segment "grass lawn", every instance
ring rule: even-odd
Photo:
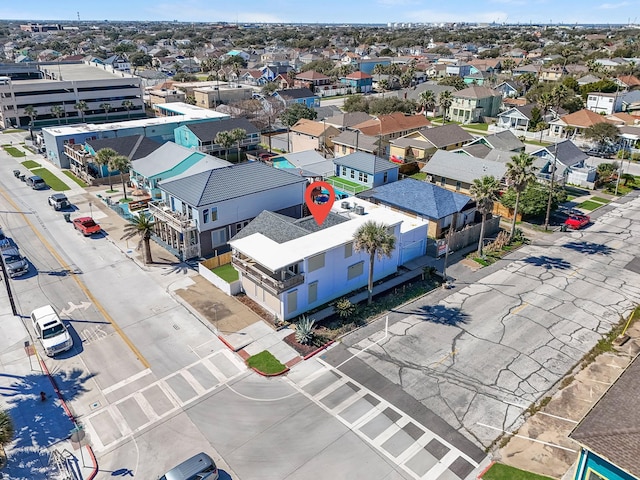
[[[426,172],[419,172],[410,176],[410,178],[412,178],[423,181],[426,181],[427,176]]]
[[[353,182],[344,179],[339,177],[334,176],[328,178],[327,182],[337,189],[345,191],[348,193],[359,193],[368,189],[369,187]]]
[[[603,204],[589,200],[588,200],[578,205],[578,209],[579,208],[591,211],[604,205]]]
[[[551,143],[537,141],[535,140],[525,140],[524,143],[534,145],[545,147],[551,145]]]
[[[220,266],[213,269],[211,271],[218,276],[228,283],[231,283],[239,279],[239,275],[231,263],[224,265]]]
[[[85,187],[89,186],[85,182],[73,174],[71,171],[67,170],[63,170],[63,173],[81,187],[85,188]]]
[[[27,160],[23,162],[22,163],[22,164],[25,168],[30,169],[38,168],[42,166],[38,162],[31,160]]]
[[[593,196],[595,197],[591,197],[590,201],[598,202],[604,204],[608,204],[610,201],[601,197]]]
[[[4,130],[2,133],[8,134],[11,133],[22,133],[26,132],[26,130],[16,129],[6,129],[8,130]]]
[[[485,480],[551,480],[550,478],[532,473],[512,467],[505,465],[496,463],[483,475],[482,479]]]
[[[463,126],[463,127],[482,131],[488,131],[488,126],[490,125],[483,123],[473,123],[471,124],[460,125]]]
[[[247,365],[265,374],[275,374],[283,372],[287,367],[278,361],[271,353],[266,350],[262,352],[252,356],[247,359]]]
[[[22,157],[26,156],[26,153],[14,147],[5,145],[3,148],[7,153],[14,157]]]
[[[572,201],[573,199],[578,198],[574,195],[567,195],[567,201]]]
[[[71,189],[65,183],[48,170],[45,168],[38,168],[31,171],[33,175],[40,176],[52,190],[59,191],[65,191]]]

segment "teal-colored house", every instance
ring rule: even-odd
[[[242,118],[231,118],[216,122],[197,124],[189,124],[178,127],[174,130],[174,140],[176,144],[183,146],[187,148],[209,154],[225,154],[225,147],[215,143],[215,139],[218,133],[224,131],[230,132],[236,129],[241,129],[245,131],[246,135],[240,142],[240,149],[243,151],[253,150],[257,148],[260,142],[260,130],[246,119]],[[238,147],[237,141],[230,150],[235,151]]]
[[[335,176],[328,180],[333,186],[341,192],[353,195],[374,187],[376,187],[397,181],[399,176],[399,165],[398,165],[387,160],[365,152],[355,152],[350,154],[333,159]]]
[[[581,448],[576,469],[572,478],[576,480],[640,480],[640,417],[637,410],[637,401],[640,396],[640,362],[637,356],[622,374],[568,436],[581,446]]]
[[[356,71],[340,79],[340,82],[352,88],[354,92],[359,93],[364,93],[371,92],[373,88],[373,77],[367,73],[360,71]]]
[[[231,165],[229,162],[176,144],[172,142],[167,142],[155,151],[143,158],[133,161],[130,171],[130,180],[136,188],[146,191],[153,199],[161,199],[161,193],[158,187],[158,182],[173,178],[199,166],[205,165],[209,169],[223,167]]]

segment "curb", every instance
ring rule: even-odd
[[[494,461],[491,461],[487,467],[481,472],[478,474],[477,478],[479,479],[483,478],[483,477],[487,472],[495,463]]]
[[[330,341],[321,347],[320,347],[314,351],[304,356],[303,355],[303,360],[307,360],[311,358],[323,350],[325,350],[335,343],[335,340],[330,340]]]
[[[272,377],[276,377],[287,373],[290,369],[291,368],[287,367],[282,371],[277,373],[269,374],[260,371],[253,367],[248,367],[250,368],[255,372],[260,375],[267,378]]]
[[[222,335],[217,335],[218,339],[233,352],[236,353],[244,347],[239,348],[237,349],[232,346],[228,341],[226,341]]]
[[[54,390],[58,397],[65,412],[73,424],[73,425],[77,427],[77,422],[67,405],[54,379],[50,373],[44,361],[39,358],[40,363],[43,370],[50,381]],[[86,444],[85,446],[87,450],[92,461],[93,467],[93,472],[89,475],[88,480],[93,480],[97,475],[99,470],[97,461],[94,453],[90,445]]]

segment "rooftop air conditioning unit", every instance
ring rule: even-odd
[[[358,215],[364,215],[365,211],[363,206],[356,206],[355,209],[355,213]]]
[[[350,205],[348,201],[345,201],[341,202],[341,208],[345,209],[349,209],[350,207]]]

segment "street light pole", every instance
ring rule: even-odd
[[[557,157],[557,152],[558,144],[556,143],[555,145],[553,162],[552,167],[551,173],[550,188],[548,199],[546,214],[544,226],[545,231],[549,230],[548,229],[550,219],[550,215],[555,178],[556,167]]]

